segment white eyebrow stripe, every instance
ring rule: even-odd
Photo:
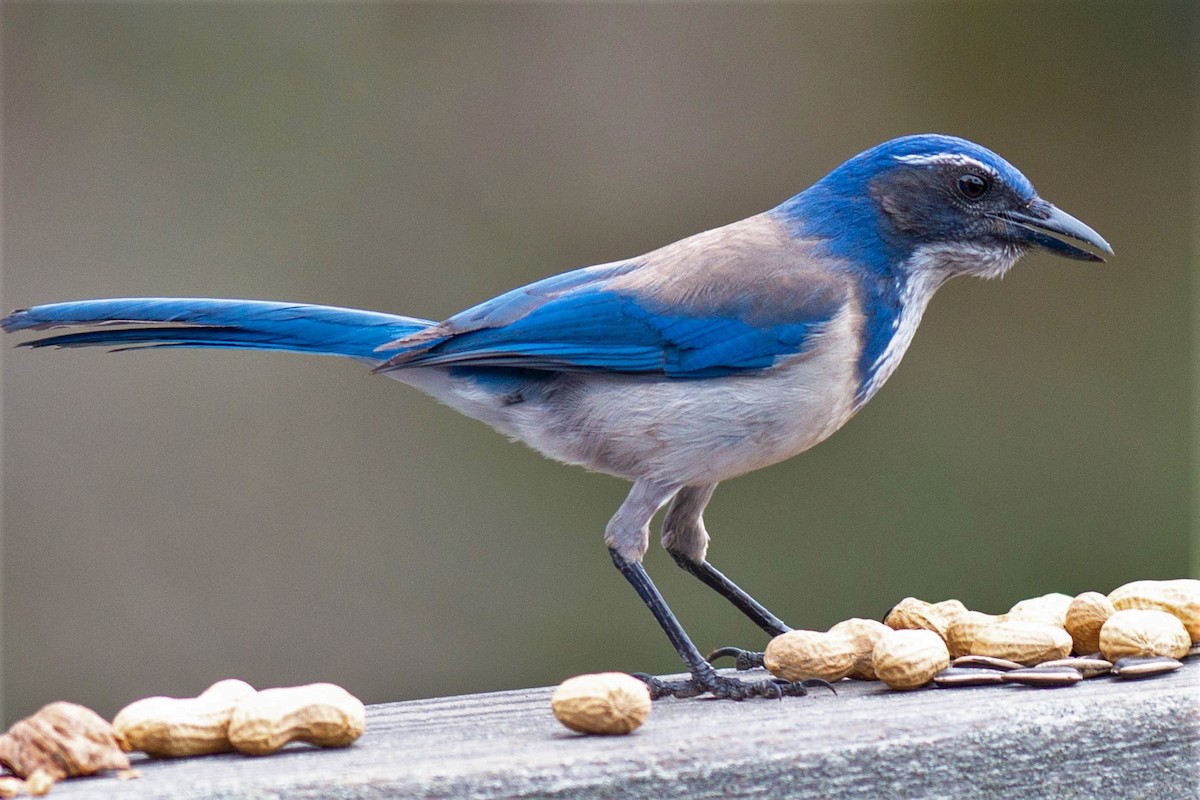
[[[938,153],[929,155],[922,155],[912,154],[895,156],[896,160],[910,165],[923,166],[948,165],[973,168],[987,174],[996,174],[994,170],[976,159],[957,153]]]

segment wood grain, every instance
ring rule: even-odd
[[[226,755],[170,761],[137,760],[141,779],[123,782],[111,777],[76,779],[55,786],[52,797],[173,798],[497,798],[520,797],[579,798],[902,798],[906,800],[1028,798],[1199,798],[1200,787],[1200,659],[1192,659],[1183,669],[1166,676],[1131,683],[1096,677],[1069,688],[1048,690],[1013,686],[892,692],[877,683],[842,681],[837,696],[819,691],[806,698],[749,701],[667,700],[657,702],[645,726],[628,737],[588,737],[567,732],[550,715],[549,687],[369,706],[367,732],[351,749],[322,751],[296,745],[268,759]]]

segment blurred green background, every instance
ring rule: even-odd
[[[1104,233],[1119,255],[1103,267],[1033,255],[1000,283],[954,282],[935,299],[904,365],[872,404],[833,439],[799,458],[721,487],[707,516],[713,561],[795,626],[822,628],[849,616],[878,616],[906,594],[999,612],[1027,595],[1112,588],[1126,580],[1186,575],[1196,475],[1190,462],[1198,7],[1194,2],[755,5],[236,5],[7,3],[3,7],[3,307],[98,296],[189,295],[281,299],[371,308],[439,318],[513,286],[565,269],[626,257],[776,205],[858,151],[899,134],[940,130],[978,140],[1008,157],[1053,201]],[[608,559],[600,535],[627,488],[621,481],[554,464],[415,392],[343,360],[210,351],[119,354],[14,350],[3,341],[3,715],[5,723],[55,698],[85,702],[105,714],[144,694],[191,694],[228,675],[265,686],[333,679],[370,702],[551,683],[575,673],[606,669],[676,671],[677,656]],[[654,548],[647,566],[700,647],[765,644],[762,634]]]

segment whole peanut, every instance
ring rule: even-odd
[[[879,638],[891,630],[885,625],[875,620],[859,618],[851,618],[838,623],[829,629],[828,634],[847,636],[856,655],[856,660],[847,677],[863,680],[877,680],[873,666],[872,655],[874,647]]]
[[[977,634],[984,628],[1002,621],[1003,617],[976,611],[969,611],[954,619],[946,629],[944,639],[948,647],[951,658],[957,658],[971,653],[971,647]]]
[[[859,657],[858,649],[852,637],[840,633],[803,630],[793,630],[772,638],[764,651],[764,665],[772,674],[789,681],[817,678],[832,682],[846,677],[855,666]]]
[[[228,742],[240,752],[250,755],[265,755],[274,753],[292,741],[304,742],[322,747],[344,747],[353,743],[365,730],[365,709],[361,701],[339,686],[327,683],[317,683],[308,685],[264,690],[241,700],[234,710],[228,726]]]
[[[930,683],[936,675],[949,665],[949,652],[944,642],[936,632],[926,630],[902,629],[891,631],[880,638],[875,645],[872,658],[874,670],[878,678],[893,689],[915,689]]]
[[[936,603],[931,603],[912,597],[906,597],[893,607],[884,620],[884,624],[895,630],[917,629],[933,631],[945,640],[948,629],[953,622],[969,612],[962,602],[957,600],[947,600]]]
[[[1141,609],[1118,610],[1102,625],[1099,635],[1099,646],[1106,659],[1112,661],[1131,656],[1140,657],[1164,656],[1179,659],[1186,654],[1190,645],[1190,639],[1184,625],[1177,617],[1164,611]]]
[[[1108,597],[1116,610],[1142,609],[1164,611],[1177,617],[1183,624],[1192,642],[1200,641],[1200,579],[1176,579],[1172,580],[1145,580],[1128,583],[1111,592]]]
[[[185,757],[232,751],[228,736],[228,727],[235,707],[242,700],[255,694],[254,688],[243,681],[231,679],[216,683],[200,695],[192,698],[148,697],[129,704],[118,713],[113,722],[114,731],[121,748],[126,751],[138,750],[154,757]]]
[[[555,691],[551,699],[552,713],[563,725],[577,732],[607,735],[621,735],[630,733],[642,725],[650,713],[652,705],[650,694],[646,684],[626,673],[610,672],[576,676],[563,681]]]
[[[1010,620],[1019,620],[1039,622],[1059,627],[1064,627],[1068,610],[1073,600],[1072,596],[1061,593],[1051,593],[1017,602],[1004,617]]]
[[[1050,624],[1020,620],[1005,620],[983,628],[976,635],[970,647],[971,654],[989,656],[1006,659],[1028,667],[1046,661],[1064,658],[1071,653],[1072,639],[1065,629]]]
[[[1097,592],[1085,592],[1075,597],[1068,609],[1065,621],[1065,628],[1072,638],[1074,651],[1078,654],[1084,655],[1100,652],[1099,640],[1101,627],[1116,610],[1107,597]]]

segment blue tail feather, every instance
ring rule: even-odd
[[[117,349],[136,349],[154,347],[229,348],[277,350],[382,360],[375,348],[433,325],[432,321],[375,312],[316,305],[260,301],[192,298],[124,298],[57,303],[15,311],[0,321],[0,328],[6,331],[37,330],[60,327],[143,324],[147,327],[117,327],[45,337],[21,344],[32,347],[112,346]]]

